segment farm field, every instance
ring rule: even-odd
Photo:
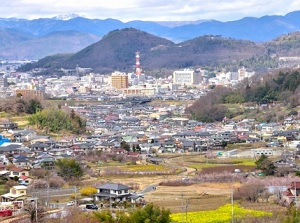
[[[227,204],[220,207],[215,210],[205,211],[193,212],[189,212],[185,215],[181,213],[173,214],[171,216],[172,220],[176,222],[182,222],[183,218],[185,222],[202,223],[214,223],[216,222],[221,223],[225,223],[229,222],[233,219],[254,218],[269,217],[273,216],[271,212],[268,212],[253,210],[246,209],[236,204],[232,205],[231,204]]]
[[[146,202],[150,202],[165,208],[170,209],[171,213],[179,213],[180,217],[184,211],[190,212],[209,211],[216,210],[224,205],[230,203],[231,193],[231,187],[240,187],[240,183],[199,183],[186,186],[163,186],[158,184],[169,180],[171,181],[177,179],[192,178],[201,172],[206,173],[223,171],[227,169],[232,172],[236,168],[253,170],[255,167],[255,160],[251,158],[237,158],[223,159],[221,158],[209,159],[207,164],[207,160],[202,154],[196,155],[181,154],[181,156],[174,154],[163,154],[164,162],[160,165],[147,165],[143,164],[135,165],[121,165],[117,167],[124,171],[137,171],[141,172],[146,171],[160,171],[169,166],[177,166],[178,168],[195,169],[198,171],[187,171],[179,174],[161,175],[145,175],[141,174],[135,175],[109,175],[100,177],[102,181],[129,184],[134,184],[136,187],[135,191],[139,193],[149,186],[155,185],[156,189],[146,193],[144,195]],[[263,204],[259,203],[251,203],[243,201],[234,201],[234,203],[238,203],[242,208],[253,210],[276,213],[283,213],[286,209],[271,202]],[[103,167],[111,166],[115,168],[116,163],[114,164],[103,165]],[[184,208],[187,203],[187,210]]]
[[[224,205],[230,201],[230,185],[226,184],[194,184],[196,185],[184,186],[158,186],[156,190],[145,195],[145,200],[166,208],[170,209],[172,213],[182,212],[182,206],[183,202],[188,202],[188,211],[210,210],[218,208],[220,205]]]

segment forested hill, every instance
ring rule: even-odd
[[[279,71],[274,71],[274,73],[266,75],[262,78],[262,76],[255,76],[252,78],[243,82],[236,89],[231,89],[224,87],[216,87],[207,94],[196,101],[189,107],[186,110],[187,114],[194,118],[205,122],[220,121],[225,117],[231,118],[238,114],[234,114],[228,110],[228,106],[225,104],[241,104],[249,102],[253,102],[255,104],[267,104],[276,101],[280,101],[287,108],[287,110],[295,108],[300,105],[300,70],[283,70]]]
[[[243,66],[255,70],[266,70],[270,68],[277,68],[279,64],[278,58],[289,56],[297,57],[300,53],[300,33],[298,32],[285,35],[266,43],[256,43],[245,40],[237,40],[220,36],[202,36],[191,40],[176,44],[169,40],[132,28],[112,31],[105,36],[99,41],[85,48],[77,53],[62,57],[62,56],[49,57],[42,59],[37,63],[22,67],[19,71],[28,71],[33,68],[40,68],[49,69],[51,74],[57,69],[64,68],[73,69],[78,65],[79,67],[92,68],[94,72],[107,73],[117,70],[124,72],[131,72],[135,64],[135,52],[139,50],[142,68],[147,71],[158,69],[177,69],[194,67],[213,66],[233,66]]]
[[[203,36],[178,44],[176,44],[170,41],[133,28],[125,28],[127,29],[117,30],[111,32],[105,36],[98,42],[89,46],[75,54],[61,61],[62,57],[57,57],[61,62],[50,62],[56,65],[49,67],[49,64],[37,63],[30,66],[23,67],[20,71],[27,71],[32,68],[53,68],[57,67],[70,68],[75,68],[76,66],[92,68],[95,72],[110,72],[115,70],[131,72],[135,62],[135,52],[139,50],[141,58],[141,64],[144,70],[150,70],[164,68],[171,68],[175,69],[195,66],[216,65],[222,63],[229,63],[233,61],[241,60],[264,54],[266,50],[264,46],[250,41],[226,38],[219,36]],[[55,59],[53,56],[51,59]]]

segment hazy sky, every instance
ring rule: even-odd
[[[72,13],[91,18],[96,18],[101,19],[112,18],[120,20],[124,22],[135,20],[158,21],[191,21],[207,19],[213,19],[221,21],[230,21],[240,19],[244,17],[260,17],[266,15],[284,15],[292,11],[300,10],[300,0],[1,0],[0,13],[0,18],[8,18],[12,17],[29,19],[44,18],[50,18],[62,14],[68,14]]]

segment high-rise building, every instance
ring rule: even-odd
[[[113,74],[112,72],[111,79],[111,85],[113,88],[120,89],[128,88],[128,75],[125,73],[118,72],[114,72]]]

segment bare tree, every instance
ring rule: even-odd
[[[234,191],[235,197],[237,199],[244,199],[247,201],[255,203],[260,201],[258,200],[262,195],[264,192],[267,196],[267,194],[265,191],[266,189],[264,185],[260,183],[245,183],[240,187],[235,189],[235,193]]]
[[[39,168],[34,168],[30,170],[31,175],[38,178],[38,179],[42,179],[47,175],[47,171],[45,169]]]
[[[39,202],[36,200],[34,201],[26,203],[24,209],[27,214],[29,215],[29,219],[31,223],[38,222],[40,223],[45,222],[44,219],[46,213],[46,209],[38,203],[35,202]]]

